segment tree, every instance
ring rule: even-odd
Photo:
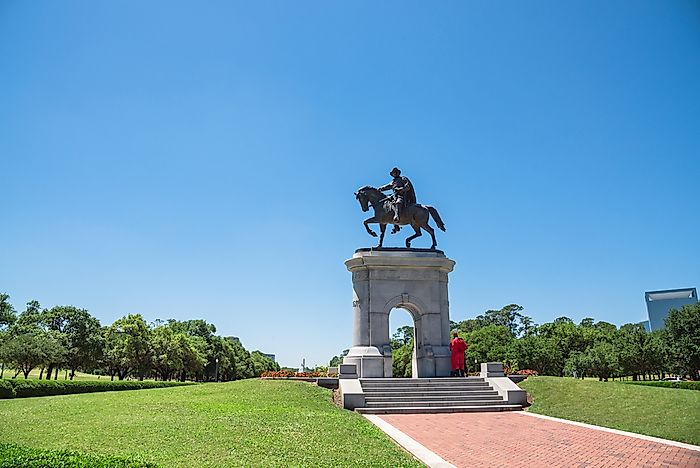
[[[392,373],[394,377],[412,377],[412,366],[414,342],[412,335],[408,342],[395,349],[392,349]]]
[[[125,317],[118,319],[106,330],[105,341],[105,355],[113,377],[115,372],[122,381],[130,372],[136,372],[141,381],[150,368],[152,354],[150,345],[151,335],[151,330],[140,314],[130,314]]]
[[[413,339],[414,335],[414,328],[410,326],[403,326],[399,327],[392,337],[391,342],[392,349],[397,349],[409,343]]]
[[[73,306],[57,306],[41,312],[40,321],[45,330],[54,331],[58,333],[66,348],[65,363],[70,372],[70,380],[74,378],[77,369],[86,369],[95,365],[101,357],[103,346],[102,336],[100,332],[101,327],[99,321],[86,310],[77,308]],[[50,374],[52,368],[55,363],[49,363],[47,373]]]
[[[162,380],[169,380],[174,373],[183,369],[183,362],[181,349],[182,345],[178,337],[186,336],[182,334],[175,334],[169,325],[156,327],[153,331],[151,339],[152,355],[152,363],[153,367]]]
[[[475,330],[463,337],[468,344],[467,355],[468,362],[474,362],[475,359],[477,363],[492,362],[503,362],[508,357],[508,353],[513,337],[509,328],[503,325],[487,325],[485,327]]]
[[[329,365],[331,367],[336,367],[343,363],[343,358],[348,355],[349,349],[345,349],[337,356],[335,356],[330,360]]]
[[[498,310],[487,310],[483,316],[477,317],[477,320],[481,319],[484,323],[494,325],[507,327],[512,337],[517,337],[524,331],[532,326],[532,320],[520,313],[525,309],[517,304],[509,304]]]
[[[4,331],[15,322],[16,318],[16,313],[14,308],[9,301],[10,296],[4,293],[0,293],[0,331]]]
[[[258,377],[264,372],[269,371],[274,371],[279,370],[279,365],[259,351],[253,351],[251,354],[251,358],[255,371],[255,376]]]
[[[562,375],[565,365],[567,359],[562,350],[557,344],[554,338],[538,334],[529,334],[513,342],[509,352],[510,359],[521,369],[532,369],[543,375]]]
[[[602,340],[596,343],[586,351],[585,358],[592,374],[602,380],[606,381],[618,371],[618,361],[616,351],[613,345],[609,342]]]
[[[583,379],[585,375],[589,372],[590,365],[585,354],[579,351],[573,351],[570,355],[566,362],[564,367],[564,371],[565,375],[574,376],[574,377]]]
[[[687,375],[696,380],[700,379],[700,303],[692,305],[685,305],[680,310],[676,309],[672,309],[665,320],[665,327],[668,346],[675,371],[680,374]]]
[[[249,352],[244,348],[239,339],[235,338],[226,338],[230,343],[233,348],[235,359],[235,366],[233,376],[234,380],[241,379],[250,378],[255,376],[255,369]]]
[[[56,338],[46,333],[25,333],[14,336],[5,342],[0,350],[0,358],[19,373],[20,372],[24,373],[24,378],[27,379],[31,370],[40,365],[55,359],[60,359],[65,350]]]
[[[9,301],[9,295],[0,292],[0,348],[2,347],[7,335],[7,329],[16,321],[16,313],[14,308]],[[3,377],[5,364],[0,357],[0,379]]]

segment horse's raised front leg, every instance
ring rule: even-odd
[[[368,224],[371,223],[377,223],[376,217],[371,217],[373,218],[369,218],[364,221],[364,225],[368,233],[369,234],[373,237],[377,237],[377,236],[376,232],[375,232],[369,228]]]
[[[382,248],[383,244],[383,240],[385,235],[386,229],[386,224],[380,224],[380,234],[379,243],[377,247],[380,248]]]
[[[411,247],[410,244],[412,240],[422,235],[420,228],[420,227],[413,225],[413,230],[414,228],[415,233],[414,235],[407,238],[406,241],[406,247],[409,248]]]

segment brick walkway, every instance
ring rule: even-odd
[[[393,415],[381,415],[382,419],[406,434],[447,461],[459,467],[515,467],[519,466],[536,467],[700,467],[700,452],[684,448],[560,422],[542,419],[522,414],[507,413],[472,413]]]

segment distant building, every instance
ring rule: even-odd
[[[685,305],[691,305],[698,302],[698,298],[696,288],[687,288],[683,289],[679,289],[655,291],[646,292],[645,296],[648,314],[650,329],[652,331],[663,329],[665,325],[664,321],[671,309],[680,309]]]
[[[647,320],[645,321],[639,322],[638,325],[642,325],[646,331],[647,332],[651,332],[651,328],[649,320]]]
[[[275,354],[261,353],[262,355],[268,358],[274,362],[276,362],[276,358]]]

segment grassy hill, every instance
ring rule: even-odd
[[[34,448],[75,450],[97,455],[130,456],[165,466],[343,466],[353,465],[398,466],[422,466],[358,414],[339,409],[332,404],[330,391],[306,383],[278,381],[245,380],[235,382],[206,384],[189,387],[31,398],[0,401],[0,441]]]
[[[519,385],[533,397],[533,405],[529,408],[530,412],[653,436],[700,445],[700,391],[670,388],[663,388],[629,384],[622,382],[600,382],[596,380],[578,380],[570,378],[548,377],[530,377]]]

